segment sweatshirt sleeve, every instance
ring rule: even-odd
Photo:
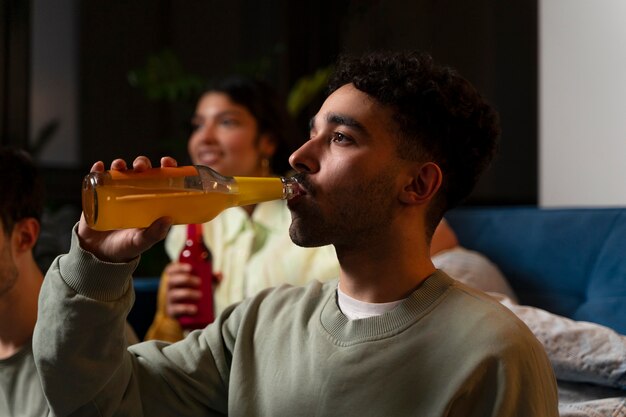
[[[183,343],[171,346],[162,342],[147,342],[127,347],[125,328],[127,315],[134,300],[131,275],[140,259],[124,264],[105,263],[80,248],[75,229],[70,252],[57,258],[46,275],[39,299],[38,319],[33,338],[33,351],[42,386],[53,416],[104,416],[121,415],[144,416],[177,415],[225,415],[227,402],[224,359],[226,355],[220,326],[201,332]],[[219,351],[221,366],[214,358],[214,351]]]

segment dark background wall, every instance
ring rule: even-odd
[[[136,0],[132,2],[83,2],[80,9],[81,127],[82,159],[87,161],[114,156],[132,157],[140,153],[155,155],[175,151],[180,159],[186,158],[185,145],[187,134],[186,127],[196,100],[149,101],[140,89],[131,87],[126,77],[130,70],[144,67],[150,56],[158,55],[165,49],[173,52],[187,72],[206,79],[236,72],[261,73],[286,96],[296,79],[332,62],[340,49],[339,34],[340,28],[339,19],[325,16],[330,11],[342,11],[341,1],[292,2],[285,0],[261,2],[230,1],[226,2],[151,0]]]
[[[234,72],[262,73],[285,97],[298,79],[332,63],[340,52],[357,53],[371,49],[423,49],[432,53],[437,60],[454,66],[480,89],[500,111],[503,129],[500,154],[469,200],[467,204],[536,204],[537,194],[537,0],[414,0],[333,0],[299,1],[279,0],[257,1],[232,0],[225,2],[210,0],[93,0],[75,2],[78,33],[79,149],[81,162],[71,167],[44,166],[51,203],[79,205],[79,183],[93,161],[122,157],[130,159],[141,153],[155,159],[164,154],[171,154],[186,163],[187,125],[195,104],[191,96],[174,100],[150,100],[142,89],[130,85],[129,72],[146,68],[148,61],[168,51],[176,58],[186,73],[206,79]],[[3,0],[0,4],[0,128],[2,144],[27,145],[28,128],[29,36],[33,1]],[[318,96],[298,117],[304,138],[308,119],[313,115],[323,98]]]
[[[537,196],[537,45],[537,7],[534,1],[462,0],[432,1],[338,1],[295,2],[276,0],[264,2],[214,1],[135,0],[131,2],[113,1],[80,2],[80,119],[81,159],[86,162],[146,154],[156,158],[164,153],[172,153],[185,160],[186,125],[193,108],[193,101],[149,101],[141,90],[128,84],[127,75],[130,70],[145,66],[148,57],[166,48],[174,52],[187,72],[207,78],[239,71],[260,70],[285,96],[298,78],[332,63],[340,52],[358,53],[370,49],[427,49],[440,61],[456,67],[485,94],[501,113],[503,138],[499,157],[469,200],[476,204],[502,204],[535,203]],[[317,108],[313,105],[302,119],[307,120]]]

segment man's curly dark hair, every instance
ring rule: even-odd
[[[339,59],[336,70],[329,84],[329,93],[346,84],[352,84],[384,106],[392,108],[398,130],[399,144],[397,151],[401,158],[421,162],[432,161],[439,165],[443,173],[442,185],[429,207],[427,226],[430,237],[445,212],[458,204],[469,195],[481,175],[489,165],[495,154],[500,134],[499,118],[497,113],[468,81],[458,74],[454,69],[436,64],[429,54],[415,52],[374,52],[361,57],[344,56]]]

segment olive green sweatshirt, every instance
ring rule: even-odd
[[[393,310],[376,317],[350,321],[339,310],[336,300],[337,282],[313,282],[305,287],[283,287],[267,290],[225,311],[213,324],[175,344],[147,342],[124,348],[124,321],[133,301],[131,275],[138,260],[127,264],[103,263],[78,247],[76,235],[70,253],[57,259],[47,274],[40,297],[39,316],[32,346],[45,393],[55,415],[98,416],[120,415],[137,416],[231,416],[235,417],[354,416],[362,417],[443,416],[514,416],[527,417],[558,416],[556,383],[545,351],[526,326],[504,307],[482,293],[471,290],[437,270],[414,293]]]
[[[5,417],[41,416],[46,416],[48,412],[47,403],[42,391],[34,363],[30,339],[19,351],[9,358],[4,359],[0,359],[0,416]]]

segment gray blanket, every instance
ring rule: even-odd
[[[519,305],[516,301],[513,292],[498,267],[481,254],[461,247],[438,253],[433,258],[433,263],[452,277],[470,286],[487,292],[516,314],[531,330],[544,346],[553,366],[559,389],[559,409],[561,417],[626,417],[626,336],[617,333],[611,329],[594,323],[575,321],[534,307]]]
[[[597,324],[572,320],[537,308],[518,305],[500,294],[490,293],[517,315],[531,330],[544,346],[553,366],[559,389],[559,409],[561,417],[626,417],[626,336],[617,333],[611,329]]]

